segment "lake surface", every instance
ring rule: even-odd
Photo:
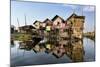
[[[25,42],[14,41],[14,46],[12,43],[11,48],[11,66],[19,66],[34,65],[50,64],[65,63],[81,62],[86,62],[95,61],[95,42],[92,40],[85,38],[82,40],[77,41],[67,40],[63,40],[56,43],[46,43],[35,45],[33,46],[31,43],[30,41],[30,43],[31,45],[28,44],[26,47],[25,43],[26,44]]]

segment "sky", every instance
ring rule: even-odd
[[[95,27],[94,29],[95,25],[95,6],[91,5],[92,6],[88,5],[76,5],[68,4],[58,3],[60,4],[56,3],[49,3],[33,2],[17,1],[11,1],[11,25],[13,25],[17,27],[18,27],[17,17],[20,25],[21,26],[25,25],[25,17],[26,15],[26,19],[27,25],[31,25],[35,22],[34,21],[38,20],[39,21],[43,21],[47,18],[52,19],[55,15],[59,15],[61,17],[65,20],[74,12],[78,15],[82,15],[85,16],[84,31],[85,32],[90,31],[94,31]]]

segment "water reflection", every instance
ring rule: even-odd
[[[85,38],[82,40],[68,40],[64,39],[59,41],[51,40],[50,41],[37,39],[37,41],[36,42],[32,40],[33,41],[14,41],[14,44],[12,48],[11,49],[11,65],[14,66],[14,65],[17,66],[29,65],[50,64],[62,63],[77,62],[90,61],[94,61],[95,59],[95,42],[89,39]]]
[[[83,61],[84,51],[83,45],[83,41],[81,40],[76,40],[78,41],[72,40],[62,40],[55,43],[56,42],[53,43],[52,41],[51,43],[49,42],[43,43],[39,43],[34,45],[35,42],[31,41],[29,41],[19,42],[19,49],[26,50],[32,50],[36,53],[39,53],[44,52],[48,54],[52,54],[53,56],[57,58],[61,58],[62,56],[66,55],[74,62],[78,62]]]

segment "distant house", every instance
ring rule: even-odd
[[[22,33],[31,33],[32,31],[32,29],[37,29],[31,25],[25,25],[27,26],[23,26],[19,27],[19,31]]]
[[[68,33],[67,27],[67,23],[64,21],[64,19],[57,15],[52,19],[53,23],[53,26],[56,30],[57,28],[59,32],[56,32],[60,34],[58,34],[59,36],[60,37],[65,38],[69,36]]]
[[[46,31],[51,31],[52,23],[52,21],[47,18],[44,22],[46,27]]]
[[[63,37],[77,38],[82,39],[83,38],[83,34],[84,24],[85,16],[80,16],[74,13],[65,20],[59,16],[58,15],[54,16],[54,18],[50,20],[48,18],[42,22],[39,21],[35,21],[33,24],[37,31],[38,30],[42,30],[43,33],[43,30],[49,31],[50,33],[50,31],[57,32],[60,37],[65,38]]]
[[[11,25],[11,34],[15,32],[15,26],[13,25]]]
[[[36,29],[40,29],[40,26],[41,22],[36,20],[33,24]]]
[[[46,23],[44,22],[42,22],[41,25],[44,29],[46,27]]]
[[[70,34],[71,34],[72,37],[79,38],[81,39],[83,37],[83,33],[84,25],[85,16],[79,16],[74,13],[66,20],[66,21],[68,25],[69,25],[71,30],[72,30]]]
[[[53,25],[54,27],[59,29],[62,28],[62,24],[65,22],[64,19],[57,15],[51,20],[53,21]]]
[[[46,26],[52,26],[52,21],[51,20],[47,18],[44,22],[45,24],[46,22]]]

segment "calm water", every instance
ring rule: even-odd
[[[28,44],[28,46],[23,45],[21,45],[26,43],[15,41],[14,43],[16,44],[12,45],[11,46],[11,66],[17,66],[32,65],[48,64],[64,63],[80,62],[85,62],[94,61],[95,59],[95,45],[94,41],[86,38],[84,38],[83,41],[70,41],[72,40],[65,41],[67,40],[63,41],[65,40],[55,43],[56,44],[50,43],[52,44],[48,43],[35,45],[33,46]]]

